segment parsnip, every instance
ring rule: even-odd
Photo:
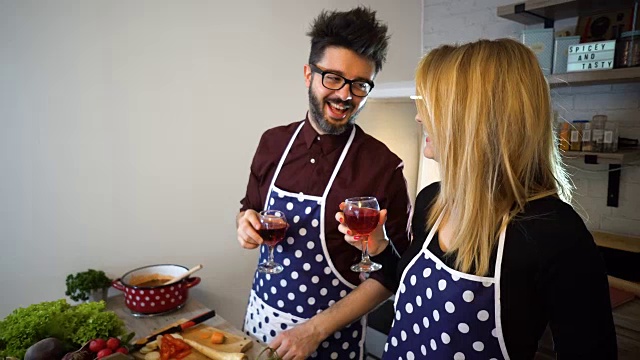
[[[155,351],[151,352],[150,352],[145,355],[145,360],[159,360],[160,358],[161,357],[159,352]]]
[[[183,340],[188,344],[194,349],[213,360],[248,360],[247,356],[243,353],[232,353],[220,351],[211,348],[203,345],[195,341],[188,339]]]

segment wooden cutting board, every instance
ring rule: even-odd
[[[253,342],[250,338],[233,334],[227,332],[204,324],[201,324],[189,329],[181,334],[184,338],[189,339],[216,350],[233,353],[244,352],[252,347]],[[223,333],[225,336],[225,342],[222,344],[212,344],[210,341],[210,336],[213,331],[217,331]],[[190,355],[184,358],[184,360],[210,360],[209,358],[194,349],[193,349]],[[144,360],[145,355],[138,352],[131,354],[137,359]],[[186,319],[182,319],[167,326],[167,328],[180,324],[187,321]],[[202,336],[206,335],[208,334],[207,338],[202,338]],[[159,332],[165,329],[160,329]]]
[[[232,352],[244,352],[253,346],[253,340],[247,337],[243,337],[220,330],[213,327],[201,324],[185,331],[182,335],[184,338],[189,339],[219,351]],[[225,334],[225,342],[222,344],[212,344],[210,340],[211,334],[215,331]],[[207,334],[209,335],[205,338],[202,337]]]

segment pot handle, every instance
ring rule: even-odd
[[[187,289],[193,287],[197,285],[201,282],[201,278],[199,277],[191,277],[184,280],[185,282],[185,288]]]
[[[112,287],[114,287],[116,289],[124,292],[125,291],[125,287],[124,286],[121,282],[121,280],[122,279],[118,278],[112,281]]]

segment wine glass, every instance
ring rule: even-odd
[[[375,197],[356,197],[345,200],[344,214],[345,224],[355,235],[359,235],[362,242],[362,258],[360,262],[351,266],[351,270],[355,272],[372,272],[381,269],[382,265],[371,261],[368,252],[368,236],[378,226],[380,210],[378,202]]]
[[[258,265],[258,271],[263,273],[272,274],[277,274],[283,271],[283,266],[273,260],[273,251],[275,246],[284,239],[288,225],[287,220],[283,212],[278,210],[264,210],[266,211],[261,211],[259,215],[261,227],[258,231],[264,242],[269,247],[268,260]]]

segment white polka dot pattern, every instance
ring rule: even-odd
[[[256,296],[251,300],[248,308],[244,327],[246,332],[267,344],[281,332],[305,319],[310,318],[331,306],[350,292],[351,288],[337,279],[326,258],[322,244],[320,213],[324,211],[318,198],[297,194],[283,193],[273,189],[269,201],[269,208],[283,212],[290,219],[286,239],[276,246],[274,253],[274,260],[282,264],[285,268],[283,272],[277,275],[256,273],[252,289]],[[330,337],[311,355],[319,359],[335,359],[360,358],[361,348],[358,343],[362,340],[362,323],[355,322],[347,326],[348,332],[343,334],[356,335],[338,340],[341,335],[337,333]],[[262,246],[259,262],[263,262],[267,256],[266,246]]]
[[[455,312],[455,306],[452,302],[448,301],[445,304],[445,310],[450,314]]]
[[[472,291],[471,291],[468,290],[463,293],[463,298],[465,302],[472,302],[474,298],[474,295]]]
[[[432,254],[417,255],[409,268],[405,270],[397,291],[394,318],[383,358],[407,360],[411,357],[442,359],[456,359],[477,358],[481,352],[483,358],[504,359],[496,334],[494,313],[495,305],[494,281],[480,281],[450,269],[434,259]]]
[[[478,312],[477,316],[478,320],[483,321],[487,321],[489,318],[489,314],[486,310],[482,310]]]
[[[460,332],[465,334],[469,332],[469,326],[465,323],[462,323],[458,324],[458,329]]]
[[[449,344],[451,340],[450,336],[446,333],[442,333],[441,335],[441,339],[444,345],[445,344]]]

